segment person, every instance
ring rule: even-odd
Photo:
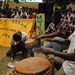
[[[12,13],[10,7],[9,9],[9,4],[5,4],[5,6],[2,11],[2,14],[6,16],[7,18],[11,18]]]
[[[43,39],[48,37],[49,39],[50,37],[56,39],[63,40],[67,38],[68,38],[69,34],[70,36],[74,30],[75,29],[70,29],[69,24],[67,21],[63,22],[65,21],[61,21],[61,14],[59,10],[57,10],[53,13],[52,17],[52,21],[53,20],[49,25],[45,33],[45,34],[35,37],[33,38],[39,39]],[[68,48],[68,45],[62,45],[58,43],[54,42],[50,43],[51,42],[48,43],[42,47],[52,48],[57,51],[61,51]]]
[[[66,18],[69,22],[70,24],[72,20],[75,16],[72,12],[73,11],[69,8],[67,11]]]
[[[43,48],[43,47],[35,49],[35,50],[32,51],[34,52],[39,52],[37,53],[41,52],[47,54],[51,54],[55,55],[54,59],[56,60],[54,62],[57,64],[53,66],[58,66],[56,67],[58,71],[54,74],[57,75],[75,75],[75,31],[67,38],[69,39],[59,40],[48,38],[44,40],[57,42],[63,44],[68,44],[69,46],[67,53],[60,52],[53,50],[55,49],[49,48]],[[59,68],[58,68],[60,64],[61,65],[63,65]],[[57,56],[57,57],[56,58],[56,56]],[[59,59],[59,57],[60,57],[60,58]],[[61,60],[61,58],[62,58],[62,59]]]
[[[27,48],[26,50],[24,42],[28,39],[28,36],[25,32],[19,31],[15,32],[11,37],[10,42],[11,48],[7,51],[6,55],[8,56],[12,56],[16,54],[17,52],[22,51],[22,57],[23,57],[27,56],[25,55],[27,52]]]

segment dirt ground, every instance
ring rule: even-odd
[[[7,66],[7,64],[11,61],[9,56],[8,58],[6,55],[6,53],[9,48],[10,47],[6,47],[0,46],[0,75],[6,75],[14,69]],[[16,59],[17,62],[23,59],[21,57],[21,52],[20,52],[18,53],[17,53],[14,59],[14,62]],[[53,65],[54,59],[49,59],[49,61],[50,61],[53,66],[54,64]],[[27,57],[30,57],[29,53],[28,55],[27,53]],[[43,56],[42,53],[40,57]],[[49,57],[52,58],[53,58],[53,56]]]
[[[11,61],[9,56],[8,58],[6,55],[6,53],[9,48],[10,47],[6,47],[0,46],[0,75],[5,75],[13,68],[8,67],[7,64]],[[22,59],[21,56],[21,52],[17,54],[16,55],[14,59],[14,61],[17,60],[15,61],[20,61]]]
[[[9,70],[9,68],[8,68],[7,64],[9,61],[11,59],[6,56],[6,52],[9,48],[10,47],[6,47],[0,46],[0,75],[6,75],[6,74]]]

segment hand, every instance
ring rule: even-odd
[[[36,53],[40,53],[41,52],[47,54],[52,53],[54,50],[51,48],[37,48],[33,50],[34,54],[36,51]]]
[[[35,39],[39,36],[37,35],[35,36],[30,37],[33,39]]]
[[[45,38],[44,41],[54,42],[54,39],[52,38]]]
[[[35,39],[39,40],[43,38],[43,35],[38,36],[33,37],[31,38]]]

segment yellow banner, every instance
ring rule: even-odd
[[[0,19],[0,45],[3,46],[9,46],[10,44],[10,37],[12,34],[18,30],[22,31],[27,33],[29,37],[30,37],[32,29],[33,29],[35,20],[33,19]]]
[[[45,15],[43,14],[37,14],[36,17],[36,35],[40,35],[44,34],[45,30]],[[44,45],[44,43],[45,42],[41,41],[41,45]]]

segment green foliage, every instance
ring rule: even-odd
[[[7,4],[8,3],[12,2],[10,0],[6,0]]]
[[[14,2],[19,3],[19,0],[6,0],[7,4],[8,3]]]
[[[73,4],[75,4],[75,0],[71,0],[69,1]]]
[[[42,0],[46,3],[47,3],[51,2],[55,4],[54,5],[62,6],[66,6],[70,4],[70,3],[75,4],[75,0]]]
[[[69,4],[68,1],[64,0],[57,0],[56,3],[58,6],[65,6]]]
[[[14,0],[14,2],[19,3],[19,0]]]

